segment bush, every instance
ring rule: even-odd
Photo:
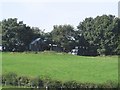
[[[48,85],[49,88],[61,88],[62,86],[62,82],[60,81],[50,81]]]
[[[113,81],[108,81],[100,86],[103,88],[118,88],[118,83]]]
[[[17,74],[11,72],[7,74],[2,77],[3,80],[1,81],[4,82],[5,85],[10,85],[17,86]]]
[[[31,84],[30,84],[32,87],[39,88],[43,87],[44,84],[42,80],[38,77],[34,78],[33,77],[30,81]]]
[[[64,88],[80,88],[80,84],[75,81],[67,81],[69,82],[65,82],[63,85]]]
[[[27,77],[23,76],[17,78],[18,82],[18,86],[31,86],[29,85],[28,85],[30,81]]]
[[[5,75],[2,75],[2,84],[4,87],[6,80]]]
[[[80,90],[78,89],[82,88],[82,90],[97,90],[95,89],[105,90],[107,88],[118,88],[118,83],[111,81],[109,81],[103,84],[99,84],[87,83],[78,83],[75,81],[61,82],[62,81],[52,80],[50,78],[46,77],[43,79],[42,79],[39,77],[34,78],[30,78],[23,76],[19,77],[14,73],[10,73],[12,72],[8,73],[4,75],[2,75],[2,85],[5,86],[3,85],[7,86],[5,85],[12,86],[18,86],[36,88],[44,88],[42,87],[46,88],[47,87],[49,89],[54,90],[52,89],[59,90]]]

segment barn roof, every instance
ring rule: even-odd
[[[29,44],[33,44],[41,39],[42,38],[38,38],[36,39]]]

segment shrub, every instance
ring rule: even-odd
[[[60,81],[55,81],[57,80],[53,81],[50,81],[48,85],[49,88],[61,88],[62,86],[62,82]]]
[[[44,84],[42,80],[38,77],[34,78],[31,78],[30,82],[32,87],[39,88],[43,87]]]
[[[2,84],[4,87],[6,80],[5,75],[2,75]]]
[[[30,80],[26,77],[24,76],[19,77],[17,78],[18,82],[18,86],[31,86],[27,84],[31,83],[30,82]]]
[[[2,80],[5,84],[6,85],[12,85],[17,86],[17,74],[11,72],[9,73],[4,75],[3,80]]]
[[[80,86],[80,84],[75,81],[67,81],[69,82],[65,82],[63,85],[64,88],[79,88]]]
[[[63,82],[55,80],[50,79],[52,78],[46,77],[43,79],[42,79],[39,77],[33,78],[29,78],[24,76],[18,77],[15,73],[9,72],[11,73],[8,73],[4,75],[2,75],[2,85],[15,86],[21,86],[35,88],[44,88],[42,87],[46,88],[47,87],[49,89],[54,90],[52,89],[59,90],[80,90],[78,89],[82,88],[82,90],[94,90],[98,89],[101,90],[105,90],[107,88],[112,88],[110,89],[114,88],[118,88],[118,84],[117,82],[109,81],[105,82],[107,83],[101,84],[85,83],[78,83],[75,81],[68,81],[63,83]]]
[[[100,86],[103,88],[118,88],[118,83],[113,81],[108,81],[106,82]]]

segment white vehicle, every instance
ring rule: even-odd
[[[78,49],[72,49],[71,54],[76,55],[78,54]]]
[[[78,47],[74,47],[76,48],[71,50],[71,54],[76,55],[78,54]]]
[[[2,51],[2,45],[0,45],[0,51]]]

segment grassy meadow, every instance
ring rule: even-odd
[[[13,72],[20,76],[37,77],[37,76],[44,77],[48,77],[54,80],[59,80],[64,82],[73,80],[78,82],[87,83],[85,82],[94,83],[104,83],[110,81],[118,82],[118,57],[116,56],[109,56],[99,57],[101,56],[93,57],[83,56],[79,56],[68,54],[63,53],[47,52],[42,52],[37,54],[33,53],[17,53],[3,52],[2,55],[2,66],[3,74],[10,72]]]

